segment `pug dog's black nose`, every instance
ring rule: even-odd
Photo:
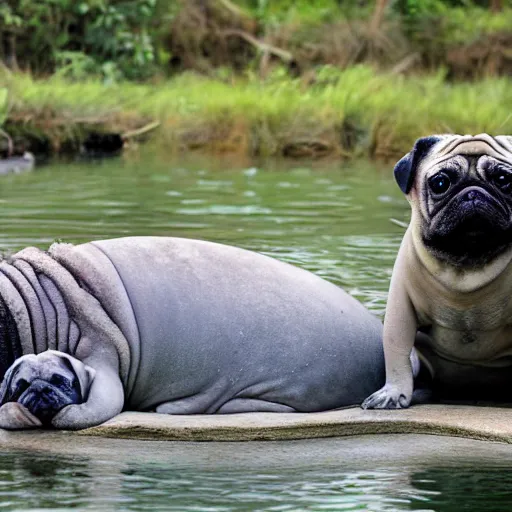
[[[484,199],[484,194],[479,191],[474,189],[469,189],[471,190],[466,191],[463,196],[463,201],[470,202],[475,202],[475,201]]]

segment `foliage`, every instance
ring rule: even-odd
[[[5,121],[7,117],[8,109],[8,92],[7,88],[0,88],[0,128],[1,128]]]
[[[393,4],[394,10],[403,16],[406,25],[412,38],[418,40],[422,40],[432,29],[439,43],[469,43],[476,40],[482,36],[502,32],[509,32],[512,25],[512,2],[507,2],[499,12],[494,12],[487,6],[483,6],[467,0],[399,0]]]
[[[450,10],[450,15],[442,19],[441,23],[442,37],[443,40],[450,43],[468,43],[477,40],[481,37],[495,33],[509,33],[512,26],[512,8],[506,8],[499,12],[495,13],[481,7],[473,6],[469,8],[458,7]]]
[[[41,77],[56,72],[62,77],[78,80],[96,76],[110,84],[124,79],[142,80],[190,68],[210,75],[217,66],[230,66],[238,71],[262,67],[267,72],[267,64],[261,65],[264,41],[292,56],[292,72],[301,73],[319,65],[332,64],[342,67],[364,62],[388,69],[400,64],[407,54],[417,53],[421,63],[430,68],[451,65],[447,56],[452,49],[473,43],[483,47],[482,53],[495,53],[497,35],[501,62],[490,56],[492,73],[509,73],[508,38],[512,24],[512,0],[382,0],[384,18],[378,13],[375,0],[214,0],[0,0],[0,60],[13,70],[22,69]],[[468,57],[463,74],[470,75],[475,63]],[[497,4],[501,12],[492,12]],[[457,66],[462,63],[459,51]]]
[[[239,3],[266,25],[273,25],[301,23],[309,25],[323,23],[346,17],[357,10],[359,15],[368,10],[361,7],[361,5],[356,6],[359,2],[353,1],[343,2],[343,9],[340,1],[334,0],[318,0],[314,3],[309,0],[282,0],[278,1],[268,0],[247,0]]]
[[[90,73],[106,76],[112,78],[117,75],[129,78],[146,78],[154,72],[155,56],[155,46],[150,34],[151,25],[156,7],[156,0],[8,0],[0,6],[0,47],[3,51],[3,58],[14,70],[19,66],[40,73],[50,72],[55,69],[64,68],[63,73],[72,77],[76,73],[78,78]]]

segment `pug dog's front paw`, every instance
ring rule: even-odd
[[[389,385],[385,385],[385,386],[370,396],[361,404],[361,408],[366,409],[396,409],[407,408],[411,401],[412,396],[408,393],[402,391],[397,386]]]

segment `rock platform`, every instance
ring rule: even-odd
[[[151,413],[125,412],[99,426],[76,432],[81,436],[97,436],[111,438],[169,441],[272,441],[354,436],[374,434],[429,434],[512,443],[512,407],[501,407],[458,405],[418,405],[405,410],[363,410],[357,407],[316,413],[249,413],[241,414],[174,416]]]

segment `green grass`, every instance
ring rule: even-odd
[[[319,24],[334,21],[352,16],[356,13],[360,17],[364,18],[371,13],[371,5],[364,8],[358,6],[356,7],[353,2],[346,6],[341,6],[339,0],[317,0],[313,2],[310,0],[285,0],[275,1],[271,0],[249,1],[240,0],[232,2],[238,5],[251,15],[259,20],[266,25],[297,24]]]
[[[441,28],[440,35],[440,40],[447,44],[469,44],[483,37],[499,33],[510,33],[510,27],[512,27],[512,8],[508,7],[497,13],[491,11],[477,6],[465,7],[449,8],[439,14]]]
[[[58,78],[41,81],[22,75],[13,76],[9,81],[9,118],[6,127],[47,133],[57,148],[62,147],[66,137],[79,137],[93,129],[127,131],[155,120],[161,121],[160,127],[151,133],[151,138],[173,151],[199,149],[215,152],[229,152],[252,155],[359,156],[393,158],[407,151],[416,138],[431,133],[512,133],[512,114],[507,106],[512,104],[512,81],[507,78],[494,78],[474,83],[448,84],[441,75],[408,78],[401,76],[374,73],[370,68],[360,66],[341,71],[326,67],[318,73],[312,85],[298,79],[293,80],[278,72],[263,82],[255,78],[233,79],[228,83],[186,74],[166,83],[139,85],[129,83],[107,86],[98,82],[70,83]]]
[[[7,112],[7,108],[8,92],[6,88],[2,87],[0,87],[0,129],[1,127],[5,121],[6,116]]]

